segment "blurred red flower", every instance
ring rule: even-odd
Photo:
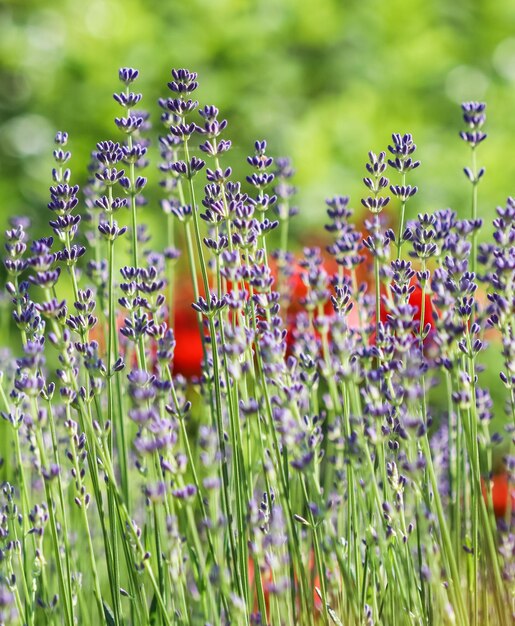
[[[412,319],[419,324],[422,316],[422,289],[416,281],[412,281],[413,290],[409,297],[409,305],[415,308],[416,310]],[[431,296],[430,294],[426,293],[424,299],[424,311],[423,328],[429,324],[430,328],[430,332],[435,330],[435,321],[433,314],[436,310],[432,303]],[[388,324],[388,311],[382,302],[380,310],[380,319],[384,324]]]
[[[493,475],[490,481],[490,485],[492,496],[493,511],[496,517],[504,517],[509,509],[510,510],[515,513],[515,485],[510,482],[507,472],[504,471]],[[482,482],[482,488],[483,496],[486,500],[487,495],[484,482]]]
[[[177,298],[173,326],[176,344],[175,346],[173,364],[173,373],[182,375],[186,378],[199,377],[202,371],[203,349],[196,311],[190,306],[194,299],[188,295],[182,295],[181,298]]]
[[[431,341],[431,337],[436,328],[436,324],[434,315],[438,315],[438,311],[432,302],[430,294],[426,293],[424,299],[424,310],[423,329],[429,324],[430,331],[424,342],[424,346]],[[411,283],[414,288],[408,299],[409,305],[415,308],[415,312],[412,320],[417,323],[417,333],[422,314],[422,288],[415,280]],[[389,322],[388,317],[390,313],[382,298],[380,310],[380,321],[387,326]],[[369,344],[374,345],[376,341],[376,335],[375,331],[370,336]]]
[[[271,568],[267,568],[265,571],[261,571],[260,574],[262,582],[264,598],[267,614],[267,619],[269,619],[270,603],[270,593],[273,583],[273,576]],[[318,573],[315,573],[313,581],[313,604],[316,610],[320,610],[322,607],[322,602],[316,590],[316,589],[320,589],[320,579]],[[248,561],[249,585],[252,587],[255,583],[255,576],[254,563],[253,558],[249,556]],[[311,549],[308,566],[312,574],[315,567],[314,553]],[[257,593],[256,593],[254,610],[258,611]],[[296,577],[295,578],[295,582],[297,582]]]

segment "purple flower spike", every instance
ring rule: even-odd
[[[127,86],[136,80],[139,74],[139,70],[127,67],[119,68],[119,80]]]

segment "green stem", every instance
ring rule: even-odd
[[[73,602],[71,588],[71,580],[65,579],[59,544],[57,525],[54,509],[54,505],[51,492],[50,482],[42,477],[44,484],[49,516],[49,520],[52,537],[52,543],[54,550],[54,555],[60,589],[63,599],[66,622],[69,626],[74,626],[75,622],[73,607]],[[38,450],[43,468],[47,466],[45,449],[41,432],[38,428],[35,433]],[[37,421],[37,409],[33,406],[35,418]],[[33,405],[36,405],[34,400]]]
[[[377,256],[374,256],[374,270],[375,292],[375,297],[376,319],[376,345],[379,340],[379,334],[380,312],[380,308],[381,304],[380,299],[380,286],[379,263]]]
[[[310,505],[310,501],[305,479],[303,475],[301,475],[301,481],[302,489],[304,494],[306,509],[308,513],[309,520],[312,532],[315,557],[320,581],[323,609],[324,623],[329,626],[328,600],[327,596],[325,576],[325,571],[323,565],[316,523]]]
[[[183,442],[185,448],[189,466],[196,489],[197,500],[203,520],[207,520],[208,517],[201,484],[197,471],[185,423],[184,417],[180,412],[180,406],[169,365],[166,369],[168,379],[171,384],[171,391],[172,399],[178,413]],[[210,530],[207,526],[206,533],[209,553],[216,567],[217,561],[212,535]],[[200,558],[203,553],[196,529],[196,525],[192,518],[190,525],[190,529],[194,535],[194,541],[196,544]],[[226,598],[222,595],[222,602],[226,611],[229,610]],[[205,568],[205,559],[201,559],[201,566],[206,577],[207,575]]]
[[[472,185],[471,219],[475,221],[477,219],[478,207],[478,191],[477,168],[477,157],[474,145],[471,149],[472,165],[472,174],[474,178]],[[477,252],[477,231],[475,228],[472,233],[471,267],[471,271],[475,273],[476,272]]]
[[[429,440],[426,432],[421,439],[421,446],[426,459],[426,465],[433,494],[442,542],[443,551],[447,565],[449,569],[450,580],[449,581],[450,593],[454,600],[460,624],[464,626],[468,623],[468,619],[462,594],[460,577],[453,551],[452,544],[440,495],[438,481],[434,470]]]
[[[85,499],[81,498],[79,507],[87,540],[88,552],[93,580],[94,594],[96,600],[100,623],[105,623],[102,595],[98,573],[96,565],[96,558],[92,541],[92,537],[88,519]],[[73,462],[76,475],[77,484],[79,489],[83,486],[81,475],[81,469],[78,462],[78,455],[73,436],[70,443],[72,448]],[[69,413],[69,404],[66,411]]]
[[[225,436],[223,422],[223,412],[221,402],[221,391],[217,341],[216,340],[216,331],[213,318],[209,316],[209,323],[212,346],[214,389],[216,409],[216,422],[220,451],[220,470],[222,478],[222,494],[228,527],[228,536],[231,555],[234,571],[238,570],[237,552],[234,542],[234,537],[232,527],[232,513],[229,492],[229,480],[227,462],[227,452],[225,444]],[[240,591],[243,595],[242,581],[238,579],[237,583]]]
[[[405,220],[406,200],[403,200],[401,204],[401,216],[399,224],[398,240],[398,245],[397,260],[401,259],[403,240],[404,228]],[[402,177],[402,186],[405,186],[406,182],[406,174],[407,173],[403,172]]]

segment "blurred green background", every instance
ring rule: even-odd
[[[139,89],[144,93],[143,106],[151,111],[154,137],[159,133],[159,109],[155,101],[165,93],[171,67],[186,67],[199,72],[199,101],[216,104],[230,123],[226,136],[234,141],[230,161],[238,175],[247,172],[245,161],[255,139],[268,138],[272,154],[293,157],[301,215],[293,228],[298,239],[324,221],[324,197],[350,193],[352,205],[358,209],[367,150],[385,150],[392,132],[413,132],[422,166],[409,179],[421,189],[409,206],[411,213],[450,206],[464,216],[469,214],[470,188],[461,168],[469,163],[469,150],[457,136],[462,126],[460,103],[468,98],[488,101],[487,140],[481,147],[478,161],[488,169],[480,188],[480,212],[489,226],[495,207],[513,192],[515,115],[515,2],[496,3],[491,0],[315,0],[4,0],[0,7],[0,226],[4,229],[10,215],[28,214],[41,230],[47,223],[46,203],[54,133],[58,129],[69,131],[74,180],[83,184],[90,152],[98,139],[121,139],[111,119],[120,112],[111,95],[118,88],[117,69],[126,64],[140,69]],[[161,220],[156,190],[145,213],[153,224]],[[154,143],[149,188],[158,189],[157,150]]]
[[[256,138],[268,138],[272,153],[291,155],[297,170],[298,200],[305,222],[322,222],[324,197],[338,193],[350,194],[354,206],[358,207],[367,150],[384,150],[392,132],[413,132],[422,166],[411,179],[421,190],[410,206],[413,212],[451,206],[460,212],[468,210],[469,188],[461,170],[469,161],[468,149],[456,135],[461,127],[460,101],[479,98],[488,101],[488,139],[479,152],[479,160],[488,170],[480,191],[481,213],[487,218],[512,190],[515,163],[512,157],[515,126],[515,3],[486,0],[388,0],[185,0],[4,0],[0,5],[0,196],[2,200],[1,222],[11,214],[27,213],[44,223],[52,141],[56,128],[70,132],[75,178],[83,179],[89,153],[98,139],[119,136],[111,120],[119,110],[110,93],[118,87],[117,68],[125,64],[140,68],[143,105],[151,111],[156,134],[160,123],[156,99],[165,94],[170,67],[184,66],[199,72],[201,103],[216,103],[230,123],[227,135],[235,142],[231,160],[237,171]],[[149,179],[156,179],[155,161]]]

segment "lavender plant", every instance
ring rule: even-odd
[[[405,178],[420,166],[411,134],[393,134],[389,152],[369,153],[365,185],[372,194],[360,201],[371,214],[363,234],[353,223],[349,197],[339,196],[327,200],[328,249],[306,248],[299,254],[289,234],[294,173],[289,159],[271,157],[266,140],[255,141],[245,181],[237,182],[225,160],[232,147],[218,108],[196,102],[197,74],[185,69],[172,70],[169,97],[161,98],[160,183],[166,247],[156,251],[146,225],[145,178],[139,174],[151,153],[148,114],[136,110],[142,95],[131,91],[139,71],[123,67],[118,74],[124,89],[113,96],[123,109],[112,138],[96,142],[83,199],[72,179],[67,133],[57,133],[50,193],[49,234],[31,241],[29,221],[16,217],[5,234],[6,289],[20,341],[16,353],[3,359],[0,390],[4,481],[0,495],[0,624],[194,625],[199,624],[348,625],[512,624],[515,617],[513,455],[515,424],[515,199],[496,211],[493,241],[477,245],[478,213],[476,147],[484,138],[485,104],[462,105],[473,163],[465,172],[473,186],[471,216],[461,220],[450,208],[406,220],[406,203],[418,192]],[[482,381],[480,357],[490,339],[500,345],[500,378],[506,389],[505,488],[499,496],[494,465],[502,435],[490,431],[493,403]],[[181,335],[199,337],[198,374],[182,375]],[[190,276],[183,275],[177,262],[184,253]],[[402,183],[389,186],[393,197],[382,195],[398,172]],[[184,307],[194,312],[186,329]],[[387,211],[398,227],[387,226]],[[193,342],[184,349],[191,361]]]

